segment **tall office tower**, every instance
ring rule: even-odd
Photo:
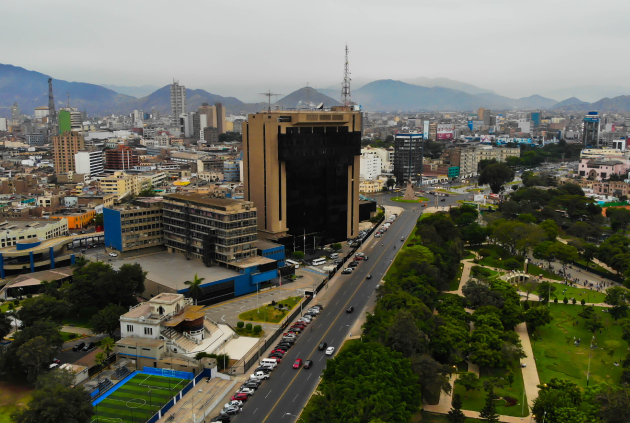
[[[197,113],[201,115],[206,115],[206,127],[213,127],[217,128],[217,112],[215,106],[209,106],[208,103],[202,103],[202,105],[197,109]]]
[[[294,245],[298,248],[312,246],[318,236],[322,238],[316,242],[320,245],[357,236],[359,220],[359,198],[361,134],[361,113],[348,107],[334,107],[329,111],[274,111],[249,115],[248,122],[243,122],[243,143],[245,199],[253,202],[258,211],[258,231],[261,238],[274,239],[285,245]]]
[[[215,103],[214,107],[215,107],[216,111],[217,123],[216,127],[217,127],[219,134],[224,134],[226,131],[226,116],[225,109],[222,105],[222,103]]]
[[[112,170],[126,170],[133,169],[134,167],[139,165],[139,159],[136,151],[130,147],[122,145],[118,145],[118,148],[105,150],[105,169]]]
[[[76,172],[75,159],[75,154],[80,151],[85,149],[85,144],[83,135],[76,132],[68,131],[53,137],[53,151],[55,172],[56,174],[72,172]]]
[[[71,116],[69,111],[62,109],[61,109],[58,114],[58,120],[59,134],[61,134],[66,132],[70,132],[72,130],[71,121]]]
[[[179,123],[179,119],[182,114],[185,114],[187,109],[186,92],[185,86],[181,85],[177,82],[175,80],[171,86],[171,116],[173,124],[177,125]]]
[[[12,107],[11,105],[11,124],[12,126],[16,126],[20,124],[20,113],[18,105],[16,101]]]
[[[394,176],[399,186],[406,182],[417,182],[421,185],[421,176],[423,160],[423,153],[422,149],[424,140],[423,134],[410,133],[412,134],[399,134],[395,135],[394,144]]]
[[[600,117],[597,111],[589,111],[587,115],[584,116],[583,121],[583,133],[582,138],[584,147],[590,146],[594,148],[598,148],[599,144],[600,124]]]

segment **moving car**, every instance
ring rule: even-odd
[[[112,257],[116,257],[119,255],[116,253],[111,252],[110,254],[109,252],[109,256]]]
[[[372,278],[371,274],[368,274],[366,277],[366,279],[371,279]]]
[[[313,361],[311,360],[305,360],[304,363],[303,367],[304,369],[308,369],[313,366]]]
[[[299,358],[294,362],[293,367],[294,369],[298,369],[302,366],[303,362],[303,360]]]
[[[327,343],[323,341],[319,344],[318,348],[319,350],[323,350],[326,349],[327,345]]]
[[[352,306],[350,306],[350,307],[346,309],[346,313],[352,313],[354,311],[354,307]]]
[[[335,347],[331,347],[333,346],[327,348],[325,354],[328,356],[334,355],[333,354],[335,350]]]
[[[90,342],[84,346],[81,350],[81,351],[86,352],[91,350],[96,347],[96,344],[94,342]]]

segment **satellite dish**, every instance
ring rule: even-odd
[[[323,102],[319,104],[316,108],[316,109],[321,110],[323,110],[324,103]]]

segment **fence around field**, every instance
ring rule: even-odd
[[[301,305],[298,303],[293,311],[281,321],[278,329],[267,338],[261,340],[255,345],[238,361],[228,369],[227,374],[232,375],[245,373],[256,363],[263,358],[265,352],[276,340],[280,335],[284,333],[289,325],[312,300],[312,296],[306,296],[302,301]],[[337,265],[335,270],[330,271],[327,276],[315,289],[315,294],[319,293],[338,271],[343,268],[345,264],[353,259],[354,255],[363,243],[369,240],[370,237],[383,222],[385,219],[384,213],[381,218],[368,232],[364,240],[352,248],[349,253],[345,258],[344,262]]]

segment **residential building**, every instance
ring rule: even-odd
[[[68,229],[80,229],[85,228],[94,218],[97,212],[93,209],[89,209],[71,208],[69,209],[63,209],[56,213],[49,216],[51,220],[52,219],[66,219],[68,223]]]
[[[385,181],[381,179],[374,180],[361,180],[359,189],[361,193],[374,193],[381,192]]]
[[[181,85],[177,82],[174,81],[171,87],[171,116],[173,124],[178,126],[180,116],[187,113],[187,109],[186,90],[185,86]]]
[[[329,111],[274,111],[249,115],[248,121],[243,123],[243,144],[245,199],[253,202],[259,212],[258,227],[259,235],[266,239],[274,239],[286,246],[293,245],[293,235],[304,236],[309,244],[317,235],[324,244],[358,236],[361,132],[361,113],[342,107],[334,107]]]
[[[209,144],[215,144],[219,142],[219,132],[217,128],[215,127],[206,127],[203,131],[203,137],[202,139],[206,141]]]
[[[118,251],[125,252],[163,245],[163,215],[162,211],[163,201],[161,197],[135,199],[132,203],[118,207],[104,208],[103,213],[105,232],[105,245]]]
[[[600,127],[600,117],[597,111],[592,111],[583,117],[583,126],[582,141],[585,148],[590,146],[596,148],[599,146],[599,139],[601,130]]]
[[[100,190],[107,194],[111,194],[115,196],[115,202],[119,202],[126,198],[138,195],[142,190],[150,186],[151,180],[142,176],[134,175],[129,175],[124,172],[114,172],[114,175],[99,178],[99,184]]]
[[[133,169],[134,167],[139,165],[139,159],[135,150],[130,147],[122,145],[118,145],[117,148],[105,150],[105,169],[112,170],[124,170]]]
[[[42,146],[46,144],[46,138],[44,134],[34,133],[30,134],[26,134],[25,136],[27,144],[31,145],[32,146]]]
[[[223,168],[224,180],[227,181],[237,182],[240,181],[240,170],[242,165],[242,161],[238,160],[229,161],[228,159],[223,162]]]
[[[616,182],[610,181],[607,182],[601,181],[597,182],[592,182],[592,186],[591,188],[595,194],[602,194],[612,196],[619,197],[623,195],[628,196],[630,195],[630,184],[625,182],[615,181]]]
[[[256,229],[257,211],[252,202],[248,201],[212,198],[196,193],[174,194],[164,197],[164,242],[170,252],[181,254],[187,257],[198,259],[209,265],[213,262],[220,262],[225,264],[255,256],[256,252]]]
[[[91,151],[80,151],[75,154],[75,170],[77,174],[98,175],[104,171],[103,156],[102,152],[98,150]]]
[[[630,167],[630,161],[608,160],[590,159],[582,158],[578,167],[579,176],[599,181],[603,179],[608,179],[612,174],[623,175],[627,174]]]
[[[55,173],[57,174],[61,173],[76,172],[75,161],[75,154],[80,151],[85,149],[85,144],[83,135],[76,132],[65,132],[60,135],[53,137],[53,152]]]
[[[360,176],[362,179],[373,180],[377,178],[381,174],[382,164],[381,158],[377,154],[372,152],[368,150],[362,150],[361,154],[360,163]]]
[[[47,240],[69,235],[69,226],[67,220],[52,221],[47,219],[25,219],[23,220],[6,220],[0,223],[0,247],[3,248],[12,246],[16,246],[18,242],[34,240]]]
[[[408,134],[396,134],[394,140],[394,147],[395,151],[394,156],[394,176],[398,185],[402,186],[405,182],[416,183],[420,181],[420,175],[422,172],[422,166],[424,135],[419,133],[410,133]]]

